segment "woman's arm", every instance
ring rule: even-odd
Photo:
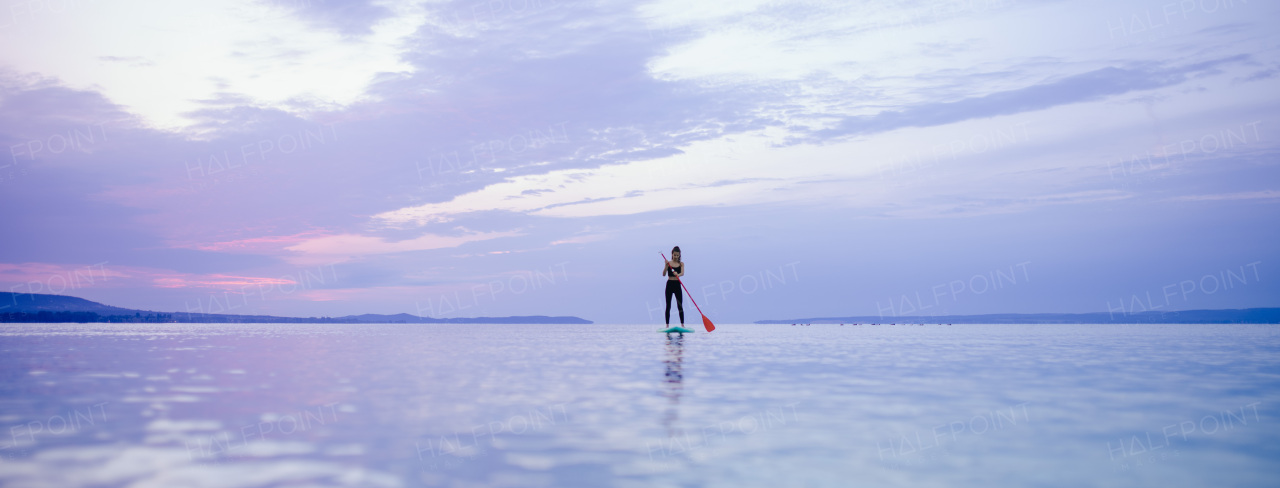
[[[683,277],[687,269],[687,263],[682,262],[681,265],[680,270],[677,274],[677,277]]]
[[[664,267],[662,273],[663,276],[667,276],[668,272],[670,268],[670,261],[666,261],[668,262],[664,263]]]

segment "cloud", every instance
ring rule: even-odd
[[[443,202],[423,204],[380,213],[373,216],[375,222],[395,226],[417,226],[451,221],[463,215],[494,210],[554,217],[633,214],[677,206],[713,203],[715,196],[708,196],[707,188],[731,192],[735,186],[716,184],[698,191],[703,175],[722,171],[725,163],[692,165],[682,168],[682,162],[699,159],[703,153],[706,143],[693,145],[678,155],[645,162],[591,169],[563,169],[541,174],[519,175]],[[688,171],[681,179],[669,177],[681,169]]]
[[[924,127],[953,123],[967,120],[1041,110],[1056,106],[1092,101],[1135,91],[1149,90],[1183,83],[1194,76],[1214,70],[1224,65],[1248,60],[1247,54],[1175,68],[1154,68],[1150,69],[1109,67],[1067,77],[1059,80],[952,102],[923,104],[899,110],[887,110],[874,115],[845,117],[832,128],[815,131],[814,136],[820,139],[856,134],[867,134],[892,130],[905,127]]]
[[[294,284],[294,280],[260,277],[214,274],[212,275],[177,275],[157,276],[153,279],[154,285],[159,288],[199,288],[234,289],[252,286],[267,286],[272,287],[282,285]]]
[[[582,244],[606,240],[611,238],[612,236],[605,234],[589,234],[585,235],[580,235],[553,241],[549,245],[574,244]]]
[[[113,288],[209,289],[234,290],[250,286],[265,287],[292,284],[298,280],[293,276],[267,277],[244,274],[209,273],[186,273],[150,267],[121,265],[108,262],[84,265],[28,262],[24,263],[0,263],[0,283],[6,284],[3,290],[24,293],[47,293],[75,295],[86,289]]]
[[[190,4],[179,10],[155,0],[123,0],[116,2],[73,2],[57,14],[28,15],[0,31],[0,41],[13,48],[0,49],[0,64],[22,73],[39,73],[78,89],[93,88],[157,128],[183,129],[198,121],[190,115],[219,92],[239,94],[253,106],[300,112],[302,108],[346,106],[366,98],[366,89],[380,74],[412,71],[412,67],[399,60],[404,40],[425,22],[425,14],[411,4],[399,3],[384,7],[367,4],[327,7],[328,2],[264,2],[253,0]],[[316,21],[341,26],[338,30],[313,28]],[[67,49],[67,39],[93,39]]]
[[[203,243],[199,241],[191,242],[184,245],[200,250],[218,252],[228,251],[239,252],[268,252],[278,250],[284,247],[305,241],[322,232],[312,231],[286,236],[269,236],[253,237],[219,242]]]
[[[348,36],[371,35],[378,24],[396,14],[393,9],[370,0],[346,0],[339,2],[333,2],[309,0],[266,0],[272,5],[291,12],[299,17],[311,21],[317,25],[334,29]]]
[[[1046,187],[1028,186],[1031,180],[1054,187],[1052,194],[1070,194],[1072,182],[1043,172],[1066,165],[1088,165],[1088,161],[1052,159],[1045,161],[1010,159],[1010,151],[1027,151],[1032,144],[1028,129],[1054,117],[1048,113],[1038,120],[1007,116],[922,128],[902,128],[859,139],[819,144],[781,144],[790,132],[777,127],[684,146],[678,154],[658,159],[590,169],[564,169],[537,175],[515,176],[445,201],[410,206],[373,215],[375,224],[410,227],[450,221],[464,216],[494,210],[534,216],[567,219],[603,216],[633,215],[696,206],[722,209],[766,205],[808,205],[831,209],[862,209],[883,215],[919,205],[925,213],[937,216],[963,217],[989,211],[977,208],[979,199],[992,198],[992,189],[1020,181],[1014,188],[1027,189],[1003,198],[1047,200],[1035,194]],[[968,211],[939,213],[934,196],[969,200]],[[897,191],[891,184],[902,178],[925,181],[927,185],[910,192]],[[1025,210],[1041,205],[999,205],[1004,211]],[[1063,199],[1062,203],[1085,203],[1091,199]],[[973,165],[982,165],[982,172],[972,173]],[[1056,144],[1051,139],[1038,144]],[[1004,169],[1009,173],[994,177]]]
[[[1118,201],[1133,198],[1132,194],[1118,190],[1084,190],[1072,192],[1038,195],[1018,195],[1014,194],[996,195],[989,195],[982,198],[939,198],[934,200],[953,200],[948,202],[916,205],[908,208],[890,209],[884,212],[885,216],[901,218],[917,218],[926,219],[968,217],[1022,213],[1042,207],[1057,205],[1075,205]]]
[[[518,231],[502,231],[500,232],[466,232],[455,236],[427,234],[411,239],[392,241],[379,237],[351,234],[342,234],[308,239],[284,249],[310,256],[341,257],[349,257],[451,248],[472,242],[524,235]]]
[[[119,56],[101,56],[99,59],[107,62],[122,63],[130,67],[151,67],[156,65],[155,62],[146,58],[138,56],[129,56],[125,57]]]
[[[1199,202],[1202,201],[1226,201],[1249,200],[1274,201],[1280,200],[1280,191],[1270,190],[1263,190],[1261,191],[1249,191],[1214,194],[1186,195],[1172,198],[1169,200],[1176,201]]]

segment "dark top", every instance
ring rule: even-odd
[[[681,265],[673,267],[669,267],[670,276],[681,272],[683,266],[681,263]]]

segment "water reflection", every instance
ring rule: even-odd
[[[732,334],[664,338],[649,325],[503,325],[460,327],[407,324],[210,324],[176,328],[168,324],[0,324],[0,451],[0,486],[187,486],[206,478],[228,488],[311,486],[525,486],[588,487],[618,485],[671,486],[721,485],[804,486],[942,486],[985,488],[992,477],[1018,487],[1057,478],[1063,486],[1274,486],[1280,423],[1259,421],[1280,399],[1280,336],[1274,326],[1196,324],[1107,326],[1063,324],[845,328],[736,325]],[[683,360],[689,346],[694,349],[692,395],[685,400]]]
[[[680,397],[683,391],[683,384],[682,361],[684,349],[684,335],[667,333],[665,367],[665,377],[662,395],[670,401],[663,419],[663,424],[670,438],[680,434],[676,426],[678,419],[678,409]]]

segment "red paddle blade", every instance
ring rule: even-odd
[[[702,314],[702,320],[707,332],[711,332],[715,330],[715,326],[714,325],[709,318]]]

